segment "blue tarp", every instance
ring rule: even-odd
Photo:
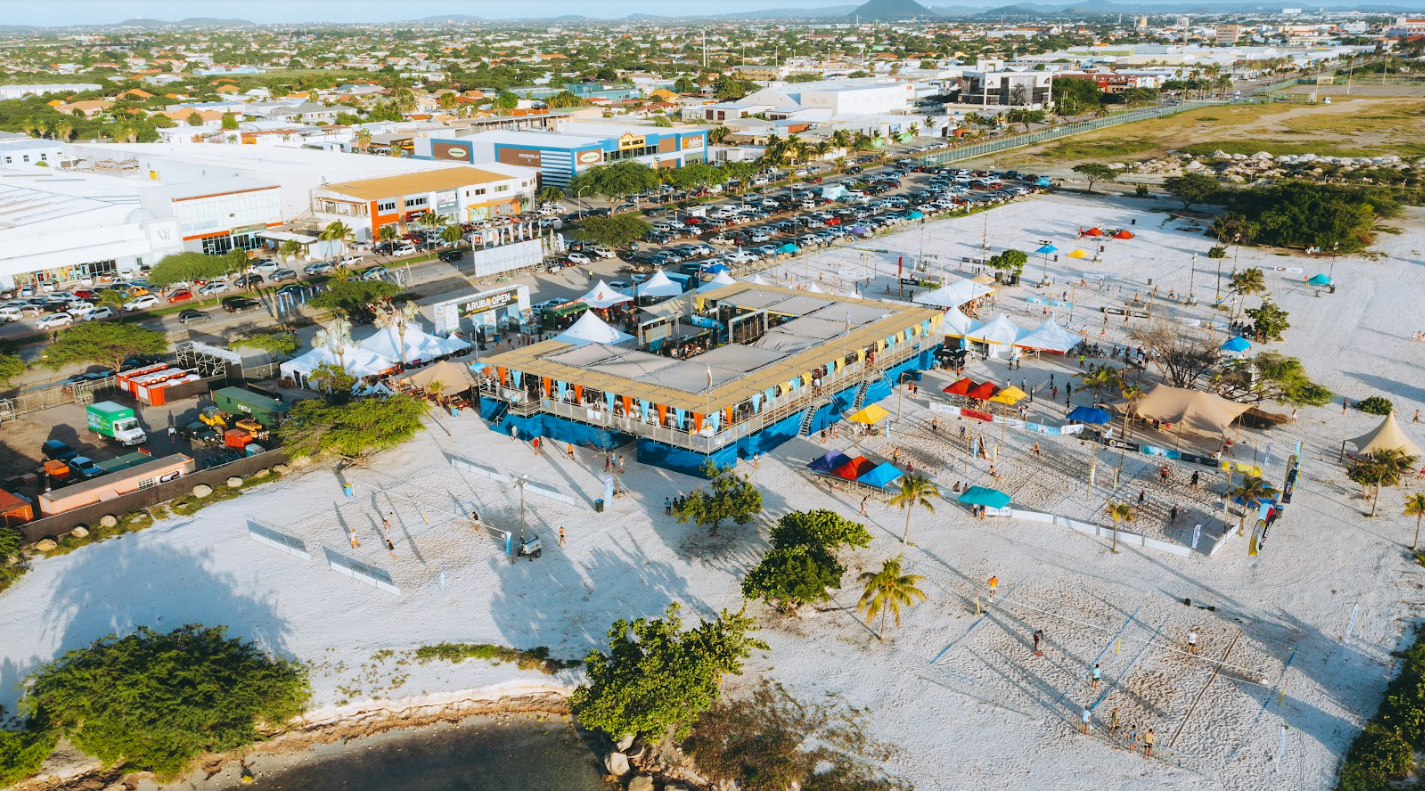
[[[823,456],[811,462],[807,467],[813,471],[823,473],[830,473],[851,460],[839,449],[834,449]]]
[[[1251,349],[1251,344],[1243,337],[1239,336],[1229,340],[1220,346],[1221,349],[1232,352],[1243,352]]]
[[[730,271],[728,267],[722,263],[718,263],[704,269],[703,271],[713,274],[718,274]]]
[[[969,504],[997,508],[1002,508],[1009,505],[1011,501],[1011,496],[997,490],[976,486],[968,489],[959,496],[958,501]]]
[[[857,479],[858,483],[878,487],[883,487],[905,475],[902,470],[887,462],[883,462]]]
[[[869,233],[868,229],[863,226],[855,225],[848,228],[849,232],[853,234],[863,235]]]
[[[1066,416],[1068,420],[1091,425],[1100,425],[1110,423],[1112,418],[1111,414],[1105,410],[1082,406],[1076,407]]]
[[[916,211],[911,211],[907,216],[908,219],[913,220],[923,219],[925,215],[920,212]]]

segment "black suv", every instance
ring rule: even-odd
[[[260,308],[262,303],[256,299],[248,297],[230,297],[222,300],[222,305],[225,311],[232,313],[244,312]]]
[[[440,253],[438,257],[441,262],[453,263],[461,260],[464,256],[464,251],[458,250],[448,250]]]

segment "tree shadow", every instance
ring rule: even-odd
[[[126,635],[143,625],[163,633],[191,623],[227,627],[229,636],[253,641],[264,650],[279,656],[292,656],[287,646],[291,631],[279,612],[274,592],[255,594],[242,589],[249,587],[231,573],[214,571],[213,550],[191,550],[162,542],[129,537],[94,545],[44,563],[63,564],[62,570],[50,579],[29,581],[54,591],[47,607],[28,616],[43,621],[30,656],[19,656],[16,645],[6,649],[0,664],[0,706],[12,712],[25,676],[69,651],[84,647],[109,634]],[[273,563],[304,564],[299,558],[282,558],[274,551]],[[169,528],[193,530],[197,527],[186,522]],[[122,588],[113,583],[122,579]]]

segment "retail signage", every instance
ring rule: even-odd
[[[640,148],[644,147],[646,138],[643,136],[635,136],[630,133],[627,133],[618,139],[618,145],[620,150],[632,148]]]
[[[458,310],[462,316],[468,316],[493,310],[506,306],[517,299],[517,289],[512,288],[508,290],[479,296],[469,301],[460,303]]]
[[[682,148],[685,150],[703,149],[703,138],[700,136],[695,136],[693,137],[684,137],[682,140]]]
[[[434,159],[441,160],[469,162],[472,157],[471,153],[472,149],[470,143],[456,143],[433,141],[432,146]]]
[[[595,150],[591,151],[583,151],[578,153],[577,158],[578,163],[584,165],[595,165],[603,162],[603,155],[602,151]]]

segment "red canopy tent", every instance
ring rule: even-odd
[[[1113,234],[1112,238],[1116,239],[1125,240],[1134,238],[1134,234],[1125,229]]]
[[[876,464],[863,456],[858,456],[834,470],[833,474],[848,480],[855,480],[876,467]]]
[[[966,393],[967,397],[978,400],[987,400],[993,397],[999,390],[992,382],[985,382],[977,386]]]
[[[1099,227],[1095,227],[1088,230],[1082,232],[1083,236],[1099,237],[1103,235],[1103,231]]]
[[[964,395],[978,385],[971,379],[966,377],[944,388],[943,392],[947,394],[958,395]]]

